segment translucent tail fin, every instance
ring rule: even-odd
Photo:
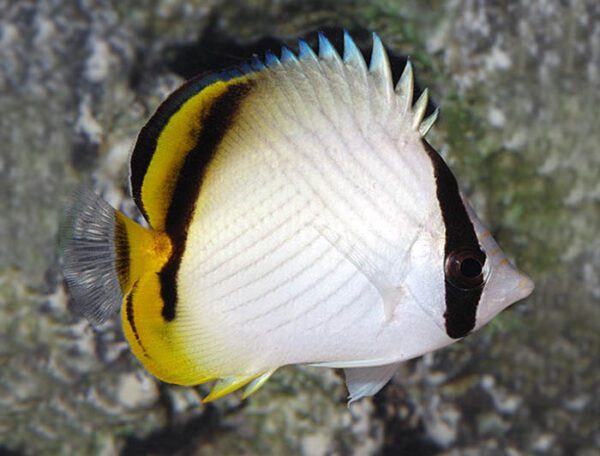
[[[157,240],[162,237],[132,221],[89,189],[78,190],[61,224],[59,246],[62,252],[63,273],[78,312],[95,324],[100,324],[119,310],[124,296],[128,294],[135,282],[148,266],[155,266],[152,256],[156,251]]]

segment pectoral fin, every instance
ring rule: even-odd
[[[344,369],[346,379],[346,383],[349,393],[349,404],[363,397],[374,395],[386,385],[398,369],[399,363],[371,367],[355,368],[348,368]]]
[[[315,223],[314,227],[320,234],[366,277],[369,281],[378,291],[382,297],[383,311],[387,322],[391,321],[393,317],[395,307],[401,300],[405,294],[402,288],[396,287],[389,283],[386,274],[377,267],[369,258],[365,253],[360,251],[357,247],[358,243],[352,239],[357,237],[347,230],[342,234],[335,231],[323,224],[319,223]]]

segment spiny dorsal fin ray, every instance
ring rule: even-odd
[[[406,63],[405,67],[397,84],[395,90],[398,97],[400,112],[405,113],[411,109],[414,89],[414,80],[412,66],[410,59]]]
[[[361,73],[366,74],[367,70],[367,67],[362,54],[356,45],[349,33],[346,30],[344,33],[344,55],[343,59],[344,63],[351,66],[355,66]]]
[[[281,51],[281,61],[283,62],[292,61],[296,62],[297,58],[295,54],[288,48],[284,46]]]
[[[426,118],[421,122],[419,127],[419,131],[422,137],[425,137],[437,119],[437,118],[439,114],[439,108],[436,108],[432,114]]]
[[[415,103],[413,109],[413,119],[412,128],[416,130],[418,129],[420,125],[426,110],[428,102],[428,89],[426,88],[422,93]]]
[[[318,62],[318,58],[310,46],[307,42],[303,40],[299,40],[298,47],[299,45],[299,58],[301,61],[305,61],[309,60],[314,62]]]
[[[337,61],[341,63],[339,55],[332,44],[326,36],[320,31],[318,35],[319,45],[319,58],[323,60],[330,61]]]
[[[373,33],[373,46],[369,69],[370,73],[376,78],[376,85],[380,87],[386,100],[391,101],[394,91],[392,81],[392,76],[390,64],[386,51],[381,40],[377,34]]]
[[[430,130],[438,116],[438,110],[423,120],[429,101],[428,92],[426,88],[413,106],[414,86],[414,75],[412,63],[409,59],[394,90],[391,68],[388,56],[381,40],[377,34],[373,33],[373,44],[368,68],[361,52],[349,33],[345,30],[343,56],[342,58],[326,36],[322,33],[318,33],[319,51],[318,56],[305,41],[299,40],[299,50],[297,58],[286,46],[282,48],[281,60],[272,54],[267,54],[267,68],[280,67],[286,68],[290,65],[298,63],[316,66],[316,70],[320,71],[327,77],[327,72],[346,73],[349,77],[359,79],[354,81],[361,88],[361,83],[368,80],[370,84],[364,88],[373,87],[381,94],[382,101],[389,104],[394,103],[399,114],[404,117],[404,122],[413,130],[424,136]],[[290,66],[291,71],[298,71],[302,67]],[[329,65],[318,65],[321,61]]]

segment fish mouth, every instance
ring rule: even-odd
[[[503,310],[511,305],[528,297],[535,290],[535,285],[532,279],[519,271],[509,263],[507,259],[504,258],[495,265],[484,289],[481,299],[482,306],[480,316],[477,323],[477,328],[482,326]]]
[[[503,294],[502,299],[507,302],[506,306],[526,298],[532,293],[535,287],[533,280],[529,277],[519,271],[502,255],[495,263],[493,270],[493,277],[490,277],[490,290],[500,290]]]
[[[514,291],[514,296],[515,302],[527,298],[533,292],[535,288],[535,284],[531,278],[524,274],[520,274],[520,279],[518,284]]]

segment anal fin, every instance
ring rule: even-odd
[[[266,382],[275,371],[276,370],[270,370],[258,377],[251,381],[249,385],[245,388],[241,399],[245,399],[260,389]]]
[[[348,368],[344,369],[346,383],[349,393],[349,404],[366,396],[371,396],[375,394],[386,385],[398,369],[399,363],[394,363],[380,366],[355,368]]]
[[[275,370],[271,370],[259,374],[255,374],[248,376],[233,376],[222,378],[215,383],[211,391],[207,397],[203,399],[203,403],[211,402],[235,391],[250,383],[245,389],[242,395],[242,399],[246,398],[262,387],[267,380],[268,380]]]
[[[222,378],[215,383],[208,396],[201,401],[204,403],[211,402],[220,398],[235,391],[244,386],[258,376],[253,375],[245,377],[247,376],[240,377],[234,376]]]

